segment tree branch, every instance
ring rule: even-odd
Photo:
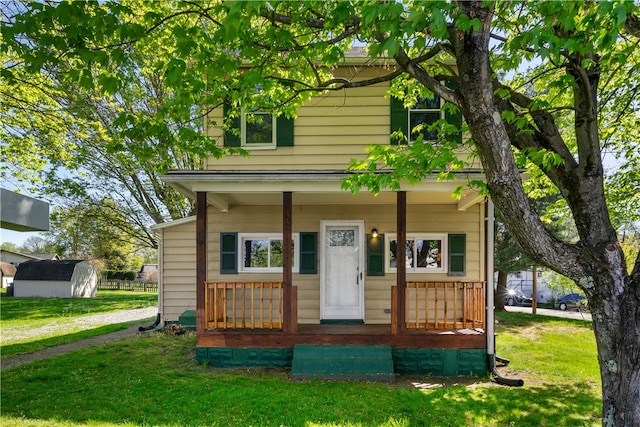
[[[458,94],[453,90],[448,88],[430,75],[419,64],[434,57],[439,53],[447,50],[444,44],[438,43],[426,54],[414,59],[410,59],[404,49],[400,48],[394,59],[401,69],[409,74],[439,97],[459,107],[461,104],[461,100]]]

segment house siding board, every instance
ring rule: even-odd
[[[389,114],[389,101],[384,96],[389,84],[385,83],[352,90],[345,92],[329,92],[311,99],[296,112],[298,116],[294,122],[294,145],[290,147],[279,147],[274,150],[253,150],[249,158],[238,156],[229,156],[219,159],[209,158],[206,167],[210,170],[248,170],[258,168],[264,170],[299,170],[303,169],[342,170],[348,166],[350,158],[362,159],[366,156],[365,148],[372,144],[388,144]],[[206,134],[222,143],[222,130],[213,126],[206,126]],[[213,111],[208,119],[207,124],[222,122],[222,108]],[[339,152],[334,151],[339,146]]]
[[[161,236],[163,241],[161,247],[163,251],[162,256],[163,262],[161,266],[162,274],[162,320],[166,322],[176,322],[183,311],[195,309],[196,301],[196,261],[195,222],[190,222],[168,227],[162,230]]]

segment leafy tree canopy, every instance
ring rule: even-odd
[[[266,108],[290,116],[313,94],[389,81],[389,93],[411,104],[419,94],[436,94],[446,101],[449,112],[460,111],[465,119],[468,144],[477,154],[486,176],[486,185],[510,232],[531,259],[574,280],[589,298],[594,320],[603,384],[603,422],[608,425],[640,425],[640,330],[640,259],[629,274],[616,230],[621,224],[638,220],[638,111],[640,18],[634,1],[552,1],[530,2],[449,1],[406,1],[195,2],[147,3],[132,1],[30,3],[27,12],[9,17],[2,30],[6,59],[1,76],[11,85],[19,80],[22,70],[28,74],[56,71],[59,76],[87,91],[118,97],[139,73],[134,64],[137,53],[148,54],[151,70],[162,77],[173,93],[152,114],[120,110],[112,124],[120,131],[103,143],[113,153],[123,152],[122,135],[134,143],[127,148],[145,158],[174,149],[203,156],[227,154],[217,145],[194,130],[174,125],[198,120],[210,109],[228,102],[235,106]],[[351,166],[360,173],[345,185],[355,190],[365,185],[375,192],[384,187],[398,188],[401,181],[416,182],[436,171],[442,180],[465,167],[452,153],[457,146],[446,134],[459,132],[441,123],[439,144],[415,144],[372,148],[366,161]],[[529,200],[519,172],[530,165],[562,197],[575,226],[577,240],[563,240],[552,233]],[[372,61],[387,67],[387,73],[374,78],[361,77],[356,66],[353,78],[336,77],[331,73],[353,47],[362,47]],[[605,182],[603,158],[608,152],[622,162],[616,174]],[[370,173],[385,168],[389,174]],[[143,141],[160,141],[156,146]]]

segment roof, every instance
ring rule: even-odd
[[[186,223],[195,222],[196,220],[196,216],[190,216],[188,217],[157,224],[150,226],[151,230],[155,231],[174,226]]]
[[[6,229],[21,231],[45,231],[49,230],[49,204],[43,201],[1,188],[0,189],[0,227]]]
[[[0,270],[3,276],[14,276],[16,272],[16,267],[13,265],[9,263],[5,262],[0,262]]]
[[[191,199],[196,199],[196,192],[207,192],[207,203],[224,212],[228,211],[230,205],[270,205],[281,203],[282,191],[296,193],[293,204],[323,204],[322,200],[332,204],[373,203],[374,198],[378,203],[395,203],[395,190],[383,189],[377,196],[364,189],[359,192],[356,200],[353,194],[342,187],[344,179],[357,173],[341,170],[225,170],[169,171],[161,179]],[[450,195],[460,186],[467,184],[470,179],[484,180],[483,172],[474,169],[458,173],[459,179],[438,182],[436,177],[427,177],[422,181],[413,185],[405,184],[400,187],[409,194],[408,203],[415,203],[422,196],[422,203],[456,203]],[[472,200],[477,201],[484,198],[471,190]],[[379,175],[389,171],[377,171]],[[439,194],[439,199],[433,196]]]
[[[55,259],[59,260],[61,258],[55,253],[25,253],[17,252],[5,249],[1,249],[0,252],[20,256],[18,257],[28,258],[34,260],[51,260]]]
[[[71,280],[74,271],[77,264],[83,262],[83,260],[41,260],[39,261],[27,261],[20,264],[14,277],[14,280],[37,280],[60,281],[67,281]]]
[[[43,260],[60,260],[60,257],[55,253],[30,253],[27,255],[30,255],[36,258]]]

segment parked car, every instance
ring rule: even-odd
[[[559,310],[565,311],[568,309],[573,308],[586,307],[586,299],[584,296],[577,293],[572,293],[557,299],[555,303],[555,307],[561,309]]]
[[[532,298],[527,296],[521,291],[517,289],[508,289],[506,299],[505,301],[507,306],[532,306]]]

